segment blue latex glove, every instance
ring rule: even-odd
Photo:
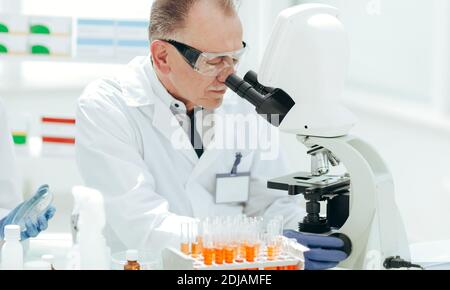
[[[36,237],[40,232],[45,231],[48,227],[48,221],[55,215],[56,209],[51,205],[45,213],[38,217],[37,221],[33,221],[29,219],[25,222],[26,227],[26,231],[21,231],[21,240],[23,241],[32,238]],[[24,203],[23,203],[18,206],[10,213],[4,218],[0,222],[0,240],[4,240],[4,230],[5,226],[12,224],[12,220],[16,213]]]
[[[284,230],[284,236],[288,238],[296,239],[298,243],[302,244],[311,250],[305,253],[305,270],[323,270],[333,268],[343,261],[347,258],[347,254],[341,250],[345,243],[340,239],[333,237],[324,236],[320,235],[306,234],[291,230]]]

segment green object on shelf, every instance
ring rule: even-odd
[[[4,54],[8,53],[8,51],[7,47],[1,44],[0,45],[0,53],[4,53]]]
[[[19,145],[23,145],[27,143],[27,135],[13,135],[13,140],[14,144]]]
[[[30,27],[30,33],[33,34],[44,34],[49,35],[50,33],[50,29],[47,27],[43,25],[34,25]]]
[[[32,55],[33,54],[50,55],[50,51],[47,47],[40,45],[34,45],[36,46],[32,46],[31,51]]]
[[[2,23],[0,23],[0,33],[8,33],[9,31],[8,27],[4,24]]]

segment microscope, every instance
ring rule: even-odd
[[[404,226],[395,201],[393,178],[386,164],[373,147],[359,138],[348,134],[357,121],[352,113],[340,104],[340,99],[344,90],[350,54],[348,37],[343,24],[339,19],[339,11],[331,6],[319,4],[304,4],[287,9],[279,15],[263,59],[259,75],[251,71],[242,79],[234,74],[227,79],[226,85],[240,96],[250,102],[260,115],[283,132],[296,135],[298,141],[305,145],[311,158],[311,172],[300,172],[268,181],[268,188],[287,191],[289,195],[303,195],[306,201],[306,217],[299,217],[299,231],[306,233],[332,235],[343,239],[346,245],[344,250],[349,254],[348,259],[340,264],[341,268],[356,269],[386,269],[386,261],[399,256],[403,259],[409,259],[409,246]],[[331,168],[342,164],[347,171],[343,174],[330,174]],[[321,205],[326,205],[326,213],[321,213]]]

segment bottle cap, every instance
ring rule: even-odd
[[[138,261],[138,251],[136,250],[128,250],[126,253],[126,257],[127,261]]]
[[[7,225],[4,230],[4,235],[6,240],[20,240],[21,233],[21,229],[20,226],[16,225]]]

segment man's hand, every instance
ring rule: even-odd
[[[323,270],[333,268],[343,261],[347,258],[347,254],[341,250],[345,244],[342,240],[338,238],[319,235],[305,234],[291,230],[284,230],[284,237],[296,239],[298,243],[299,243],[311,249],[305,253],[305,270]]]

